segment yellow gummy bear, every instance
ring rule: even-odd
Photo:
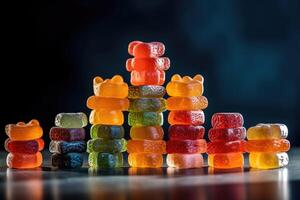
[[[266,124],[260,123],[253,127],[250,127],[247,131],[247,139],[250,140],[265,140],[276,139],[287,138],[288,134],[288,129],[286,125],[282,124]]]
[[[270,169],[283,167],[287,165],[288,165],[289,160],[288,155],[287,153],[250,153],[249,156],[249,163],[250,167],[254,168],[263,169]]]
[[[97,96],[105,97],[120,98],[126,98],[128,95],[128,87],[127,83],[125,83],[121,75],[116,75],[111,78],[112,79],[107,79],[103,80],[102,78],[98,76],[93,79],[93,84],[94,94]]]

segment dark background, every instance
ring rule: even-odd
[[[192,76],[200,72],[205,78],[205,95],[209,101],[209,107],[205,110],[206,118],[205,128],[210,128],[210,118],[214,112],[239,112],[243,114],[247,128],[261,122],[279,122],[289,126],[289,138],[293,145],[300,145],[299,135],[300,95],[299,79],[300,75],[300,58],[299,3],[285,0],[240,1],[236,0],[225,1],[175,0],[165,1],[153,0],[149,1],[129,0],[110,1],[90,0],[70,0],[66,1],[37,1],[20,4],[13,2],[5,19],[8,36],[2,39],[8,44],[1,68],[1,84],[2,100],[0,120],[2,129],[1,144],[7,137],[4,131],[5,124],[21,121],[28,121],[33,118],[39,119],[44,130],[44,138],[48,140],[48,131],[54,124],[55,115],[60,112],[75,112],[82,111],[89,114],[90,110],[86,109],[86,100],[92,93],[92,78],[97,75],[107,78],[120,73],[129,84],[130,75],[125,68],[126,59],[130,57],[127,52],[127,45],[131,40],[160,41],[166,45],[166,54],[171,60],[171,67],[166,73],[166,84],[174,73]],[[166,119],[164,128],[168,127]],[[124,126],[128,127],[126,121]]]

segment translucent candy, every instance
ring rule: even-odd
[[[127,146],[127,152],[130,153],[150,153],[165,154],[166,152],[166,142],[162,140],[129,140]]]
[[[128,116],[128,124],[131,126],[161,126],[163,123],[163,115],[162,113],[152,112],[130,112]]]
[[[197,97],[169,97],[167,100],[167,109],[170,110],[202,110],[208,107],[208,101],[206,97],[204,96],[199,96]]]
[[[40,139],[33,140],[19,141],[8,139],[5,142],[5,147],[6,151],[13,153],[30,154],[35,154],[40,151],[44,149],[44,140],[40,138]]]
[[[188,76],[184,76],[183,79],[180,75],[176,74],[172,76],[171,80],[167,85],[166,89],[169,96],[180,97],[189,97],[202,96],[204,90],[203,85],[204,80],[202,76],[198,74],[192,78]]]
[[[128,162],[131,167],[148,168],[157,168],[162,167],[163,163],[163,158],[162,154],[143,153],[142,153],[133,153],[128,155]]]
[[[91,124],[96,124],[113,125],[122,125],[124,122],[124,116],[122,111],[114,110],[101,110],[95,111],[97,110],[92,110],[92,112],[90,114],[89,120]]]
[[[176,111],[171,111],[168,116],[168,120],[169,124],[174,125],[192,125],[196,126],[204,124],[205,120],[205,118],[204,114],[202,110],[196,111],[184,111],[178,110]]]
[[[289,158],[287,153],[250,153],[249,156],[249,163],[250,167],[254,168],[263,169],[270,169],[283,167],[288,165],[289,161]]]
[[[129,89],[128,98],[132,99],[143,98],[161,98],[165,95],[166,91],[164,87],[163,86],[153,85],[147,85],[143,86],[130,86]]]
[[[123,165],[123,157],[122,153],[110,154],[112,153],[103,153],[93,152],[89,154],[88,161],[90,167],[97,168],[115,168],[122,167]]]
[[[188,154],[205,153],[207,148],[207,145],[205,139],[200,139],[198,140],[169,140],[167,143],[167,153],[170,154],[177,153]]]
[[[43,131],[40,125],[39,124],[38,120],[32,119],[34,120],[32,120],[26,124],[23,122],[19,122],[16,124],[10,124],[6,125],[5,130],[6,133],[11,140],[34,140],[42,137],[43,133]]]
[[[208,155],[208,165],[211,167],[223,169],[238,168],[243,167],[244,165],[244,158],[242,153],[222,153],[220,154],[212,154]]]
[[[246,129],[243,127],[240,127],[236,128],[227,128],[219,129],[211,128],[209,131],[208,136],[210,141],[216,141],[220,140],[225,141],[244,140],[246,136]]]
[[[136,140],[162,140],[164,135],[164,131],[162,127],[160,126],[142,126],[138,127],[136,126],[132,126],[130,130],[130,135],[131,139]]]
[[[78,113],[61,113],[57,115],[56,114],[55,121],[55,125],[59,127],[66,128],[81,128],[87,126],[88,120],[87,122],[87,117],[84,113],[80,112]]]
[[[116,75],[110,79],[106,79],[104,80],[100,77],[98,77],[98,76],[93,79],[93,83],[94,93],[96,96],[106,97],[113,98],[126,98],[128,95],[128,87],[127,83],[125,83],[121,75]]]
[[[244,123],[243,116],[239,113],[216,113],[212,116],[211,123],[213,128],[219,128],[217,129],[228,128],[235,128],[242,127]]]
[[[127,59],[126,63],[126,67],[127,71],[131,71],[135,70],[140,71],[149,71],[158,70],[162,71],[167,70],[170,68],[170,59],[166,57],[155,58],[151,58],[150,57],[146,58],[133,58]]]
[[[113,153],[122,152],[126,151],[126,147],[127,143],[125,139],[118,139],[110,140],[99,138],[97,139],[92,139],[88,141],[87,146],[87,152],[91,153],[92,152],[100,152]]]
[[[202,126],[183,125],[182,125],[171,125],[169,128],[169,132],[168,130],[170,140],[192,140],[203,139],[205,131],[205,128]]]
[[[128,53],[133,56],[138,58],[153,57],[158,57],[162,56],[165,52],[165,47],[163,43],[159,42],[154,42],[146,43],[139,41],[133,41],[129,43],[128,48]]]
[[[196,168],[200,168],[204,166],[204,162],[203,157],[201,154],[168,154],[167,157],[167,165],[170,167],[181,169]]]
[[[288,129],[286,125],[282,124],[259,124],[257,125],[249,128],[247,132],[247,139],[250,140],[261,140],[276,139],[287,138],[288,134]]]
[[[108,125],[97,124],[92,126],[90,132],[91,138],[96,139],[96,138],[111,139],[120,139],[124,137],[125,130],[124,130],[123,126],[109,125]]]
[[[165,72],[163,71],[158,70],[148,71],[141,71],[133,70],[131,73],[131,81],[130,79],[131,84],[135,86],[154,85],[163,85],[165,81]]]
[[[8,167],[10,168],[25,169],[36,168],[41,166],[43,161],[42,154],[39,152],[35,153],[37,154],[32,154],[14,153],[9,153],[7,156],[6,162]]]
[[[130,101],[130,105],[128,111],[131,112],[162,112],[166,110],[166,103],[165,99],[161,98],[140,98],[138,99],[131,99]]]
[[[241,152],[245,152],[246,150],[246,141],[242,140],[236,140],[234,141],[229,141],[227,142],[223,141],[219,141],[209,142],[207,145],[207,154],[211,154],[226,153]]]
[[[85,138],[85,129],[83,128],[66,128],[56,127],[53,127],[50,129],[49,136],[51,140],[59,141],[57,140],[70,141],[77,141],[84,140]]]
[[[49,145],[49,150],[51,153],[55,153],[64,154],[73,152],[74,153],[81,153],[86,151],[86,145],[85,141],[75,141],[71,142],[61,141],[51,141]]]
[[[100,110],[120,110],[124,111],[128,110],[129,104],[129,100],[126,98],[120,99],[122,98],[111,98],[96,96],[92,96],[88,98],[87,103],[87,107],[91,109]]]
[[[284,139],[277,139],[275,140],[251,140],[247,141],[246,148],[247,152],[285,152],[289,150],[290,148],[290,143],[288,140]]]
[[[79,168],[82,166],[83,162],[83,157],[82,153],[68,153],[66,154],[53,154],[51,158],[52,162],[52,166],[60,168],[64,168],[69,169]]]

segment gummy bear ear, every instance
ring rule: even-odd
[[[204,79],[202,75],[198,74],[196,75],[195,75],[193,79],[201,82],[202,84],[204,81]]]
[[[134,47],[138,44],[143,43],[142,41],[133,41],[129,43],[128,48],[128,53],[131,55],[133,55],[133,51]]]
[[[93,79],[93,84],[95,85],[103,82],[103,79],[101,77],[97,76]]]
[[[184,82],[189,82],[193,80],[190,76],[184,76],[183,79]]]
[[[19,126],[24,125],[27,123],[20,121],[22,122],[18,122],[17,125],[21,125]]]
[[[122,76],[118,75],[116,75],[112,77],[111,82],[114,83],[122,83],[123,81],[123,80]]]
[[[28,124],[34,125],[38,126],[39,125],[39,121],[35,119],[32,119]]]
[[[180,81],[182,79],[180,75],[178,74],[176,74],[172,76],[171,81]]]

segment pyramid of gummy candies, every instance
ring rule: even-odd
[[[289,161],[288,154],[286,153],[290,147],[290,142],[286,139],[288,135],[288,129],[286,125],[282,124],[259,124],[249,128],[247,132],[247,138],[248,140],[246,145],[246,149],[249,153],[249,163],[250,167],[262,169],[269,169],[283,167],[287,165]]]
[[[244,122],[243,117],[240,113],[215,113],[212,117],[211,121],[212,127],[209,131],[208,136],[210,141],[207,147],[208,160],[208,164],[210,167],[222,169],[235,168],[239,168],[243,167],[244,163],[244,159],[243,154],[245,151],[245,145],[246,141],[244,140],[246,136],[246,130],[243,126]]]
[[[86,144],[84,140],[85,138],[85,130],[84,128],[87,124],[87,116],[83,113],[58,113],[55,118],[55,127],[50,128],[49,136],[51,140],[49,146],[49,150],[52,154],[51,160],[54,167],[72,169],[81,167],[83,163],[83,154],[86,150]]]
[[[32,120],[26,124],[24,122],[20,122],[16,124],[10,124],[6,125],[5,130],[9,138],[5,142],[5,149],[10,152],[7,156],[7,166],[10,168],[16,168],[21,169],[34,168],[38,167],[42,165],[42,159],[43,161],[42,155],[40,152],[44,147],[44,140],[42,139],[43,131],[37,120]]]
[[[169,140],[167,143],[167,163],[169,167],[180,168],[182,169],[187,168],[198,168],[204,166],[203,157],[201,153],[205,153],[207,145],[205,139],[203,139],[205,131],[205,127],[201,126],[205,122],[205,118],[203,110],[209,105],[206,97],[202,96],[203,92],[203,83],[204,79],[201,75],[197,75],[193,78],[186,76],[182,77],[176,73],[167,86],[167,92],[170,97],[167,100],[167,109],[171,111],[168,116],[168,121],[171,125],[169,128]]]
[[[89,157],[88,161],[91,168],[114,168],[123,166],[123,156],[122,152],[126,151],[126,146],[127,142],[124,138],[124,130],[123,126],[124,120],[123,111],[128,110],[129,102],[127,98],[128,94],[128,85],[124,82],[122,76],[116,75],[110,79],[103,80],[101,77],[95,77],[93,82],[94,96],[89,97],[87,101],[87,107],[92,109],[89,120],[92,125],[90,131],[90,135],[92,139],[88,141],[87,150],[89,153]]]
[[[131,127],[130,132],[131,140],[128,141],[127,150],[129,154],[128,158],[128,162],[131,167],[150,168],[162,167],[163,163],[163,155],[166,151],[166,145],[163,139],[164,132],[161,126],[163,125],[163,113],[166,109],[166,103],[163,97],[165,93],[165,89],[163,86],[165,79],[165,72],[170,66],[170,60],[166,57],[162,57],[165,51],[165,47],[163,43],[157,42],[146,43],[138,41],[134,41],[129,44],[128,49],[129,54],[135,57],[127,60],[126,65],[126,69],[131,72],[131,83],[133,86],[129,87],[129,92],[128,97],[130,100],[128,122]]]

